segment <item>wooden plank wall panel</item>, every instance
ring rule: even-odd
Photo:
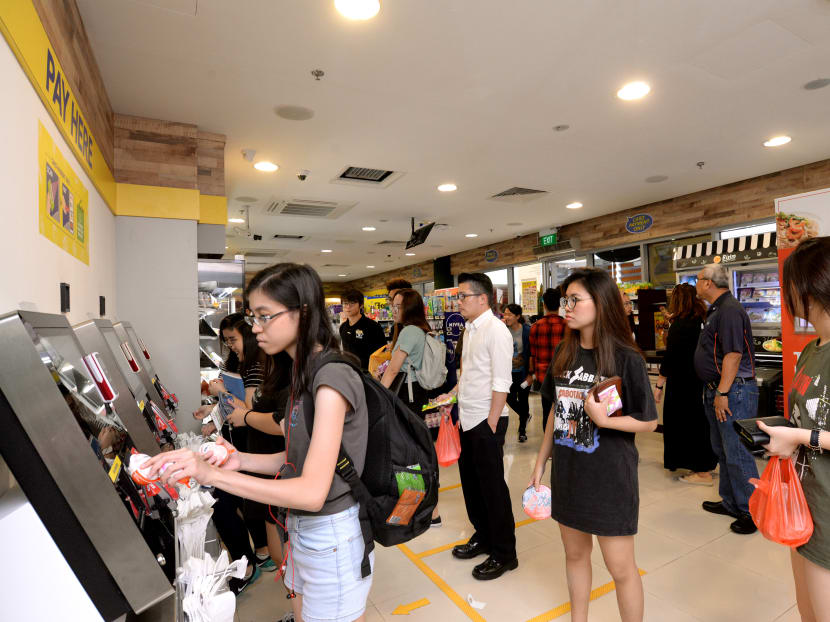
[[[830,187],[830,159],[654,203],[632,208],[562,227],[560,231],[560,240],[579,239],[581,249],[593,250],[655,238],[678,235],[769,218],[774,215],[774,199],[781,197]],[[537,233],[524,236],[451,255],[451,267],[453,275],[471,271],[489,271],[508,265],[531,262],[536,259],[532,249],[538,242]],[[640,213],[649,213],[654,219],[654,224],[645,234],[630,234],[624,228],[628,217]],[[407,269],[387,272],[351,282],[363,291],[382,286],[388,280],[404,274]],[[485,251],[491,249],[499,252],[498,259],[491,263],[485,262]]]
[[[198,189],[197,170],[197,156],[198,130],[197,125],[157,120],[116,114],[114,118],[115,134],[115,178],[117,182],[144,185],[190,189]]]
[[[385,288],[385,283],[393,278],[403,278],[408,280],[412,283],[418,283],[432,281],[434,277],[434,268],[432,260],[371,276],[344,284],[343,290],[349,287],[353,287],[362,292]]]
[[[95,139],[110,170],[115,169],[113,119],[113,110],[88,38],[75,0],[33,0],[33,4],[39,16],[66,76],[80,104]]]
[[[226,136],[202,131],[200,130],[197,135],[197,180],[200,193],[206,195],[225,196],[224,153]]]

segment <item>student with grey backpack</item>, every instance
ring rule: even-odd
[[[391,346],[392,356],[381,380],[382,384],[396,393],[417,416],[425,417],[422,408],[445,382],[447,370],[445,365],[446,351],[444,344],[430,334],[430,327],[426,319],[424,303],[419,293],[412,289],[397,290],[392,302],[393,319],[402,327]],[[440,527],[441,522],[437,507],[433,515],[433,526]],[[438,427],[430,427],[433,440],[437,439]]]

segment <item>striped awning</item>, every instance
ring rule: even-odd
[[[679,270],[697,267],[712,263],[719,263],[728,264],[777,258],[776,233],[772,232],[762,233],[722,240],[705,242],[677,247],[673,250],[674,270]]]

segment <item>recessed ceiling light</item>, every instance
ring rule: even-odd
[[[520,222],[510,222],[506,224],[508,225],[506,226],[520,226],[524,224]]]
[[[446,184],[442,184],[437,187],[438,191],[443,192],[452,192],[456,190],[457,190],[457,186],[455,184],[451,183],[444,183]]]
[[[376,227],[370,226],[365,226],[361,229],[365,232],[371,232],[376,230]]]
[[[373,269],[376,267],[373,265],[367,265],[366,268],[369,269]]]
[[[348,19],[355,20],[367,20],[376,16],[380,9],[380,0],[335,0],[335,7],[339,13]]]
[[[225,250],[226,250],[230,247],[227,246],[225,246]]]
[[[409,253],[405,253],[406,256],[415,256],[415,253],[407,252]]]
[[[650,91],[650,86],[644,82],[636,81],[627,84],[617,91],[617,95],[620,99],[627,100],[634,100],[639,99],[647,95]]]
[[[478,237],[478,234],[474,233],[469,233],[464,235],[468,238],[473,238]]]
[[[344,274],[339,274],[338,277],[345,277],[348,275]]]
[[[663,175],[656,175],[648,177],[645,180],[646,183],[659,183],[667,180],[669,176]]]
[[[230,218],[229,217],[228,222],[233,223],[243,223],[246,221],[242,218]]]
[[[291,105],[283,105],[275,108],[275,113],[280,117],[289,120],[298,121],[302,121],[310,119],[315,115],[314,111],[306,107]]]
[[[333,251],[330,249],[322,249],[321,252],[324,253],[330,253]]]
[[[568,209],[578,209],[583,207],[583,204],[580,202],[573,202],[566,205],[567,210]]]
[[[265,172],[273,172],[279,169],[279,166],[269,161],[260,161],[254,164],[254,168],[260,171]]]
[[[566,131],[571,127],[567,124],[561,124],[553,127],[554,131],[561,132]]]
[[[806,90],[816,90],[830,85],[830,78],[819,79],[813,80],[805,84],[803,88]]]
[[[781,146],[788,143],[792,140],[790,136],[782,135],[771,138],[763,143],[764,146],[769,147],[774,147]]]

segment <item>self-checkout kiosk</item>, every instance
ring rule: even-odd
[[[156,447],[168,448],[172,447],[178,431],[172,418],[156,403],[158,397],[149,381],[145,382],[147,374],[142,365],[142,358],[134,350],[128,340],[119,335],[109,320],[103,319],[94,319],[77,325],[74,330],[84,348],[90,351],[100,351],[106,349],[116,369],[128,388],[126,399],[131,398],[155,438]],[[145,452],[151,455],[157,451]],[[156,395],[156,402],[151,398]]]
[[[20,311],[0,316],[0,341],[3,345],[0,368],[0,454],[102,620],[124,620],[140,614],[147,619],[158,619],[151,614],[174,603],[172,582],[176,567],[175,518],[170,497],[162,489],[154,493],[133,481],[125,467],[133,450],[158,452],[145,423],[123,398],[126,390],[100,342],[93,348],[83,347],[65,316]],[[56,616],[72,616],[56,602]]]
[[[121,321],[113,324],[114,329],[122,341],[128,344],[133,353],[139,357],[136,361],[142,369],[138,371],[146,385],[149,381],[148,392],[153,402],[162,407],[165,412],[172,416],[178,407],[178,400],[175,394],[168,391],[159,378],[153,367],[149,351],[143,341],[139,338],[131,324],[125,321]]]

